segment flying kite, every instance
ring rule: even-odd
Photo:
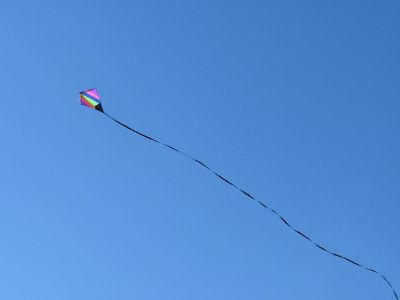
[[[381,273],[372,268],[367,267],[347,257],[329,250],[321,245],[305,234],[294,227],[279,213],[264,202],[257,199],[248,192],[242,189],[218,173],[201,161],[185,153],[170,145],[161,142],[147,135],[128,126],[109,115],[104,111],[96,88],[93,88],[80,92],[80,99],[81,105],[94,109],[102,113],[118,124],[135,133],[151,141],[175,151],[203,167],[223,181],[257,203],[262,207],[268,210],[278,217],[288,228],[303,238],[310,242],[320,250],[356,266],[379,275],[388,285],[391,289],[396,299],[400,300],[394,288],[388,279]]]
[[[104,113],[100,100],[100,97],[97,91],[98,90],[94,88],[84,91],[80,92],[80,97],[81,105],[83,105],[97,110]]]

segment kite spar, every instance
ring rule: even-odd
[[[394,288],[388,279],[381,273],[372,268],[367,267],[347,257],[329,250],[309,237],[305,234],[294,227],[278,212],[270,207],[265,203],[257,199],[250,194],[233,183],[218,173],[201,161],[185,153],[170,145],[161,142],[143,133],[132,128],[121,122],[104,112],[97,89],[94,88],[80,92],[80,100],[82,105],[92,108],[102,113],[115,122],[138,135],[172,150],[182,155],[203,167],[223,181],[231,186],[252,200],[258,203],[262,207],[270,211],[276,216],[291,230],[303,238],[310,242],[320,250],[347,262],[351,264],[378,275],[386,282],[392,291],[396,299],[400,300]]]

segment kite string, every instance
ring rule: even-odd
[[[247,197],[258,203],[259,205],[268,210],[278,217],[288,228],[298,234],[298,235],[312,243],[315,246],[321,250],[331,255],[344,260],[350,263],[366,270],[377,274],[388,284],[397,300],[400,300],[394,288],[388,279],[384,275],[377,271],[371,268],[365,266],[349,258],[339,254],[331,251],[327,249],[306,235],[302,232],[291,225],[289,223],[282,215],[270,207],[265,203],[259,200],[254,197],[249,193],[236,185],[215,171],[206,164],[201,161],[170,145],[161,142],[141,132],[134,129],[119,121],[107,114],[108,113],[103,112],[104,114],[118,124],[135,133],[151,141],[162,145],[176,152],[197,163],[219,178],[223,181],[242,193]]]

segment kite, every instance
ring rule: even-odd
[[[98,90],[94,88],[84,91],[80,92],[80,97],[81,105],[83,105],[97,110],[104,113],[100,100],[100,97],[97,91]]]
[[[400,300],[394,288],[389,280],[381,273],[372,268],[362,265],[354,260],[342,255],[329,250],[302,232],[298,230],[293,226],[279,213],[264,202],[257,199],[248,192],[241,188],[224,177],[211,168],[206,164],[199,160],[172,146],[162,142],[128,126],[109,115],[104,111],[96,88],[93,88],[80,92],[80,99],[81,105],[97,110],[118,124],[140,136],[170,149],[180,154],[206,169],[223,181],[250,199],[258,203],[261,207],[266,209],[273,213],[277,217],[291,230],[314,245],[316,247],[322,251],[347,262],[351,264],[378,275],[385,281],[392,291],[396,299]]]

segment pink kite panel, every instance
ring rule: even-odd
[[[100,96],[98,94],[97,89],[91,89],[84,92],[91,96],[95,98],[96,99],[100,100]]]

